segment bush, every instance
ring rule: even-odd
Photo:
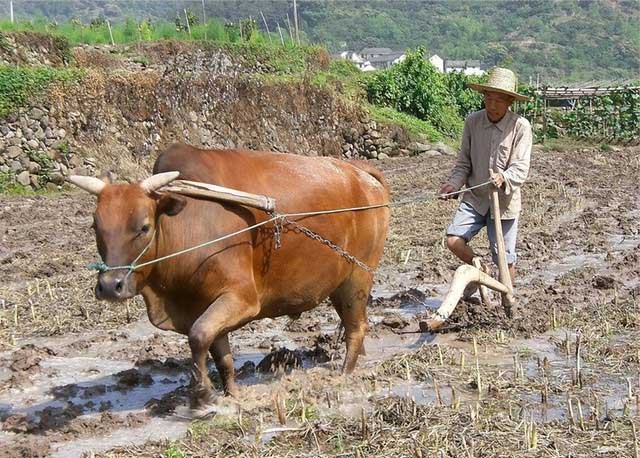
[[[457,136],[461,133],[463,121],[459,113],[460,110],[446,83],[445,78],[432,64],[425,59],[425,48],[418,48],[414,51],[408,51],[405,60],[384,71],[378,72],[363,80],[363,85],[367,93],[369,101],[374,104],[391,107],[397,110],[414,116],[429,123],[442,133],[448,136]]]
[[[482,108],[483,100],[482,94],[472,89],[468,88],[468,83],[482,83],[487,78],[474,76],[467,76],[460,72],[452,72],[444,75],[444,80],[449,92],[456,102],[458,108],[458,112],[461,117],[466,118],[469,114]]]

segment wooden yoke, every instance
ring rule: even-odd
[[[499,277],[500,283],[506,286],[509,292],[502,294],[502,304],[506,314],[510,319],[512,316],[512,307],[515,303],[515,299],[513,295],[513,289],[506,256],[506,249],[502,230],[500,206],[499,203],[498,189],[494,185],[491,194],[492,214],[495,228],[498,262]]]
[[[234,203],[260,209],[269,212],[275,211],[275,199],[267,196],[248,193],[241,191],[220,186],[206,183],[184,180],[175,180],[168,186],[163,187],[160,191],[165,192],[172,192],[193,197]]]

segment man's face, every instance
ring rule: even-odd
[[[484,92],[484,101],[487,114],[490,121],[497,122],[501,120],[514,100],[512,96],[496,92],[488,92]]]

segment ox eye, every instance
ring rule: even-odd
[[[141,233],[148,233],[150,230],[150,224],[144,224],[140,230]]]

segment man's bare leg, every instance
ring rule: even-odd
[[[471,265],[472,261],[475,256],[474,252],[468,245],[467,241],[463,238],[457,236],[449,235],[447,237],[447,246],[451,252],[464,262]]]

